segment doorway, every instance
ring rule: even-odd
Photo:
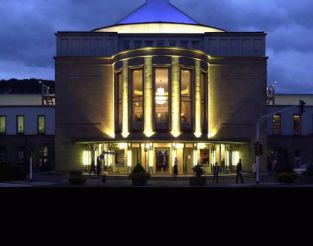
[[[170,158],[170,148],[166,147],[158,147],[156,148],[155,149],[155,157],[156,173],[159,174],[169,174]]]
[[[193,157],[192,159],[193,153],[193,149],[191,148],[184,148],[183,155],[183,173],[184,175],[188,175],[192,174],[192,167],[193,167],[192,163]]]

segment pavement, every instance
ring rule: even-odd
[[[126,175],[110,176],[106,176],[106,181],[100,184],[100,177],[87,174],[88,179],[85,185],[80,186],[68,185],[68,177],[65,175],[58,175],[53,172],[34,172],[32,183],[28,180],[23,180],[0,182],[0,188],[20,188],[43,187],[118,187],[124,188],[127,187],[133,187],[130,179]],[[265,173],[260,175],[260,183],[256,184],[254,177],[251,173],[245,173],[243,177],[245,182],[243,184],[235,182],[235,174],[223,174],[219,176],[219,184],[213,183],[212,184],[213,176],[211,175],[204,176],[207,178],[207,184],[203,187],[214,188],[236,188],[279,187],[300,187],[313,188],[313,179],[305,179],[299,178],[293,184],[280,183]],[[175,178],[171,176],[161,176],[157,177],[151,177],[148,181],[147,187],[163,187],[161,188],[171,187],[180,188],[178,187],[186,188],[191,187],[189,184],[189,176],[179,176]]]

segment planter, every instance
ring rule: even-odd
[[[202,186],[206,185],[206,178],[204,177],[192,177],[189,179],[190,185],[191,186]]]
[[[145,178],[132,178],[132,185],[137,186],[146,186],[147,184],[147,179]]]
[[[69,177],[69,184],[72,185],[84,185],[86,183],[87,179],[88,178],[82,175],[80,176],[73,176],[75,175]]]

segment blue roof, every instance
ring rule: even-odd
[[[127,24],[140,23],[163,22],[175,23],[192,24],[198,24],[197,22],[187,15],[178,9],[169,2],[169,0],[146,0],[146,3],[144,4],[117,23],[118,24]]]

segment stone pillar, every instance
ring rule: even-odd
[[[144,134],[148,137],[152,136],[154,134],[153,129],[153,89],[152,82],[153,84],[152,73],[152,57],[145,57],[144,66]]]
[[[180,131],[180,80],[179,82],[180,74],[179,61],[179,57],[175,56],[172,57],[171,82],[171,109],[172,113],[171,122],[171,133],[174,137],[178,137],[179,136],[181,132]]]
[[[195,130],[194,134],[196,137],[200,137],[201,135],[202,130],[201,121],[201,100],[200,87],[201,73],[200,62],[201,61],[197,60],[195,62],[195,122]]]
[[[122,135],[125,139],[129,134],[129,123],[128,106],[129,106],[128,99],[128,62],[129,61],[125,60],[123,62],[123,70],[122,75],[123,85],[123,89],[122,94],[123,92],[122,111]]]

